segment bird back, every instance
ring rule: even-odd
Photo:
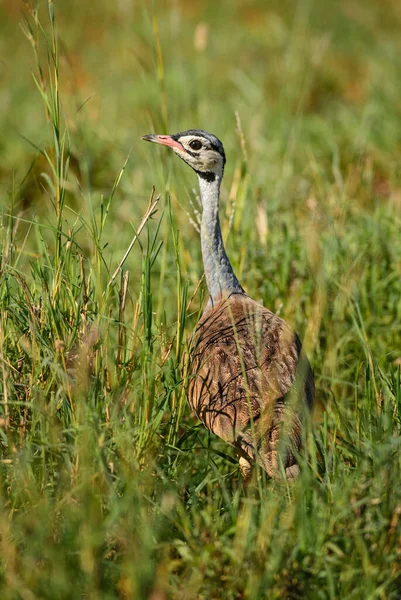
[[[227,442],[238,446],[246,436],[255,454],[255,446],[260,446],[279,428],[285,426],[295,450],[300,449],[302,413],[306,408],[312,408],[314,400],[313,375],[298,337],[282,319],[244,294],[231,294],[206,311],[200,320],[192,342],[190,370],[191,374],[188,393],[189,402],[200,420],[211,430]],[[251,428],[256,439],[249,441]]]

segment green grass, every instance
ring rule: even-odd
[[[401,197],[400,12],[397,0],[350,0],[337,2],[237,0],[182,2],[53,2],[38,1],[37,7],[5,0],[0,8],[2,34],[1,151],[0,179],[1,205],[0,336],[0,592],[5,600],[92,598],[257,600],[265,598],[396,599],[401,595]],[[187,343],[206,299],[198,234],[196,230],[196,179],[191,171],[165,150],[140,143],[141,134],[177,131],[196,126],[217,134],[224,142],[228,158],[221,209],[228,252],[246,292],[286,318],[300,332],[315,370],[317,401],[313,429],[307,432],[300,479],[294,485],[272,481],[257,469],[252,485],[244,489],[233,450],[198,424],[187,407],[185,394]],[[160,199],[117,278],[111,280],[145,214],[153,184]]]

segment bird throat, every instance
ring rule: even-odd
[[[244,291],[235,275],[232,267],[225,250],[221,230],[219,216],[219,201],[221,177],[216,175],[214,180],[208,180],[199,176],[199,182],[202,205],[201,239],[202,253],[203,260],[207,285],[212,302],[216,302],[226,295],[234,293],[243,293]]]

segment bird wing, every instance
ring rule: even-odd
[[[222,300],[204,314],[199,323],[193,339],[191,358],[191,376],[188,393],[189,402],[200,420],[210,429],[228,442],[234,443],[243,432],[259,420],[263,420],[263,429],[268,428],[278,410],[282,412],[282,402],[295,380],[301,351],[301,344],[297,336],[281,318],[243,294],[232,294],[229,298]]]

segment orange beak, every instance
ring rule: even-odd
[[[142,137],[142,140],[156,143],[164,145],[172,148],[176,148],[183,151],[183,146],[179,142],[175,140],[170,136],[166,135],[149,134]]]

